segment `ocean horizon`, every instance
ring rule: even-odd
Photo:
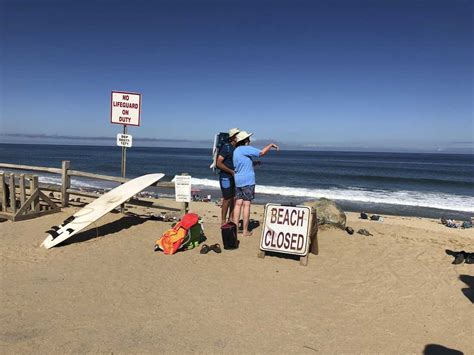
[[[388,214],[436,217],[446,214],[459,218],[466,218],[474,215],[474,154],[414,153],[343,151],[284,150],[277,152],[273,151],[261,159],[262,165],[256,169],[257,185],[255,203],[293,203],[298,204],[324,197],[334,200],[346,210]],[[120,176],[121,166],[121,148],[114,146],[81,145],[19,144],[0,143],[0,163],[5,163],[60,168],[62,160],[70,160],[71,169],[106,175]],[[185,172],[191,174],[193,187],[203,194],[210,194],[214,200],[220,197],[218,175],[209,168],[211,161],[211,148],[140,147],[127,148],[127,179],[150,173],[161,172],[171,176]],[[114,183],[88,179],[73,178],[74,188],[97,189],[106,189],[114,187]],[[41,183],[58,185],[62,182],[59,175],[39,173]],[[159,195],[173,198],[173,191],[161,189]]]

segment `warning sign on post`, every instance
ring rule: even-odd
[[[112,91],[111,96],[111,123],[118,124],[136,126],[140,126],[141,95],[141,94],[136,93],[120,92]]]
[[[119,146],[131,148],[132,146],[132,136],[127,134],[117,134],[117,146]]]
[[[262,229],[262,233],[260,246],[261,250],[291,254],[302,256],[307,255],[309,246],[308,240],[310,232],[311,220],[311,208],[307,206],[285,206],[277,204],[267,204],[265,208],[264,225]]]
[[[174,179],[175,185],[175,189],[176,201],[179,202],[190,202],[191,200],[191,176],[187,175],[176,175]]]

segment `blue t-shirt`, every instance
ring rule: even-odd
[[[220,149],[218,155],[223,157],[224,158],[223,163],[225,166],[232,170],[234,170],[233,159],[233,153],[235,148],[231,144],[227,142],[227,143],[223,144]],[[220,177],[231,177],[232,175],[227,173],[227,172],[220,170],[219,175],[220,173]]]
[[[235,175],[234,174],[235,183],[236,187],[241,187],[251,185],[255,185],[255,175],[253,167],[253,162],[252,157],[259,157],[261,151],[258,149],[251,146],[239,146],[234,150],[233,159]]]

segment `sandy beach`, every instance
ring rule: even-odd
[[[4,354],[23,353],[222,353],[350,353],[421,354],[430,343],[467,353],[474,353],[472,311],[474,265],[451,265],[453,258],[445,254],[445,249],[474,251],[474,230],[448,229],[437,220],[412,217],[384,216],[384,222],[360,220],[356,213],[347,213],[348,225],[356,229],[367,228],[374,236],[349,235],[338,229],[321,230],[319,234],[320,255],[310,255],[308,267],[300,266],[298,261],[281,257],[257,258],[261,227],[254,230],[254,236],[242,239],[238,250],[203,255],[196,249],[169,256],[152,251],[155,241],[172,223],[149,219],[150,214],[179,210],[179,204],[171,200],[156,199],[157,208],[128,206],[128,216],[110,212],[97,223],[65,245],[49,250],[40,247],[48,229],[74,213],[80,206],[72,206],[59,213],[20,222],[1,221],[0,225],[1,277],[0,343]],[[208,243],[220,243],[219,207],[212,203],[191,202],[191,211],[202,216]],[[253,206],[251,218],[262,222],[263,206]]]

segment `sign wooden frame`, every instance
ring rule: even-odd
[[[258,258],[264,258],[267,253],[279,253],[299,257],[300,265],[307,266],[309,252],[315,254],[319,254],[319,250],[317,236],[317,219],[316,210],[308,206],[294,205],[286,205],[269,203],[265,207],[264,219],[260,244],[260,250],[258,254]],[[303,252],[288,252],[288,250],[278,250],[278,248],[269,248],[264,246],[264,238],[267,231],[267,214],[271,207],[278,207],[278,206],[290,208],[307,209],[309,213],[309,218],[306,230],[306,244]]]

